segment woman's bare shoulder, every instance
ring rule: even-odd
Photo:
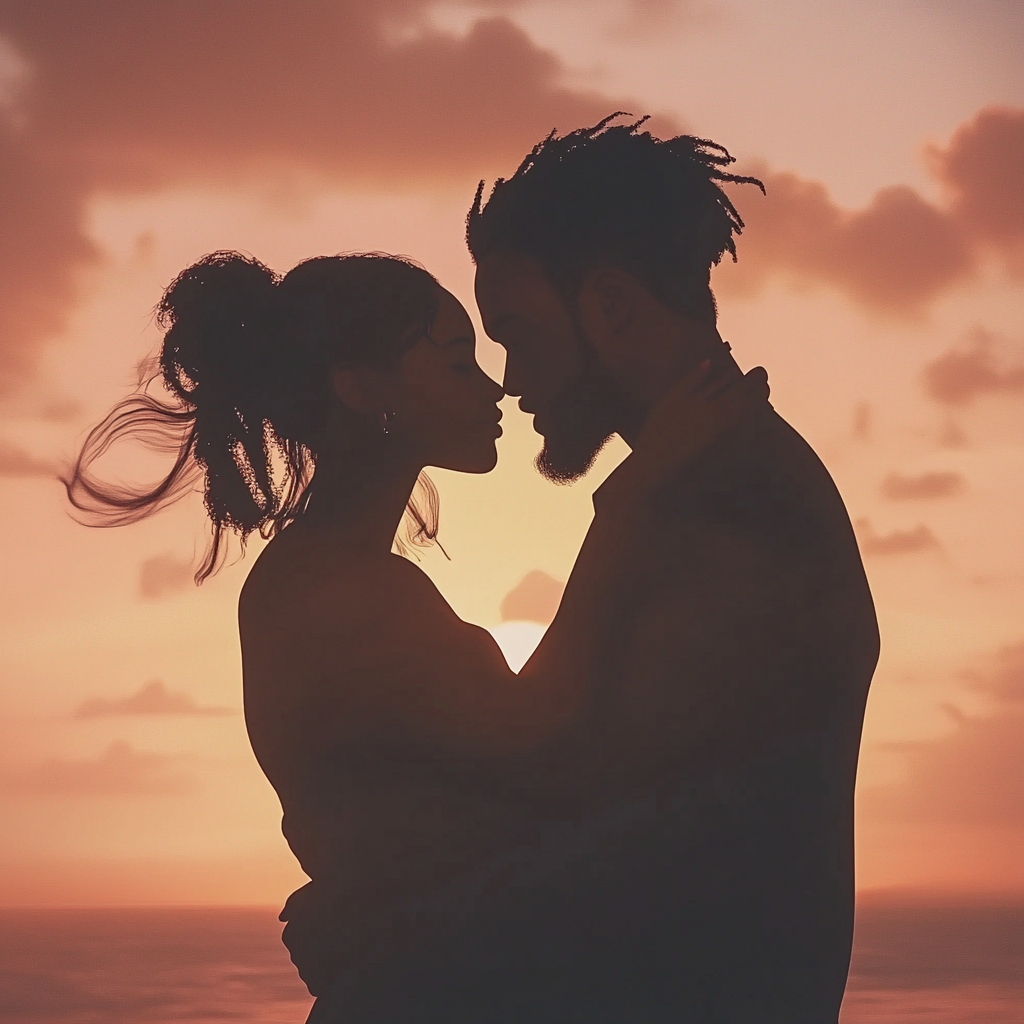
[[[266,547],[250,571],[239,598],[239,621],[243,634],[279,634],[282,629],[307,636],[330,634],[336,636],[363,629],[372,622],[379,624],[382,619],[425,619],[434,621],[457,617],[428,576],[420,568],[399,555],[366,553],[340,545],[295,543],[283,544],[284,534]]]
[[[375,589],[375,571],[369,560],[339,546],[320,546],[292,543],[285,544],[284,534],[267,545],[251,568],[239,597],[239,623],[243,631],[262,630],[274,623],[310,630],[339,616],[365,605],[360,599]]]

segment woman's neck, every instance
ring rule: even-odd
[[[310,529],[361,553],[390,553],[406,507],[422,467],[391,463],[384,459],[361,464],[318,456],[310,504],[303,520]]]

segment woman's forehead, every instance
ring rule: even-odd
[[[431,338],[437,344],[475,343],[475,331],[468,313],[460,301],[451,293],[442,288],[431,330]]]

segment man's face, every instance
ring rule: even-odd
[[[602,368],[559,292],[553,287],[538,260],[518,254],[501,252],[490,254],[479,262],[476,277],[476,297],[486,333],[506,350],[507,356],[503,385],[507,394],[520,396],[520,409],[534,416],[534,428],[544,437],[544,445],[537,459],[537,468],[546,478],[559,483],[571,483],[586,474],[600,450],[616,430],[622,404],[619,388]]]

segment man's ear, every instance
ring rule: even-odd
[[[622,338],[633,327],[640,298],[638,291],[641,286],[635,277],[627,272],[613,267],[601,267],[590,271],[583,278],[578,299],[578,307],[581,326],[587,335],[600,346],[603,341],[612,342]]]
[[[330,380],[333,391],[343,406],[360,415],[366,415],[377,412],[380,406],[379,391],[379,382],[371,369],[367,367],[337,365],[330,370]]]

